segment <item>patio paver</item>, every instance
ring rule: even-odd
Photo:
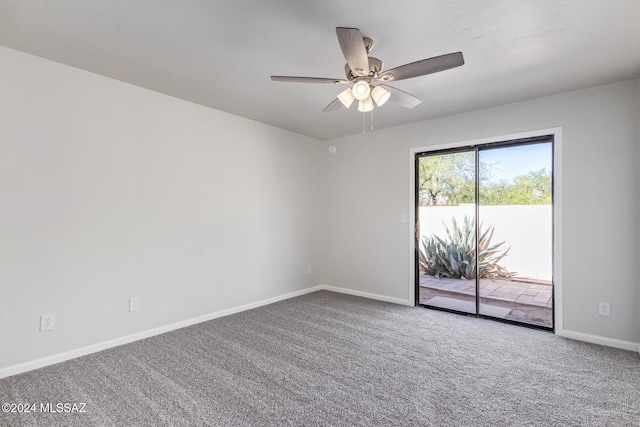
[[[551,285],[532,283],[521,281],[512,281],[498,280],[492,281],[485,279],[481,279],[479,286],[480,296],[491,299],[513,302],[521,304],[530,305],[552,307],[552,296]],[[433,276],[420,275],[420,285],[429,288],[461,293],[468,295],[475,295],[475,283],[471,280],[447,278],[437,278]]]

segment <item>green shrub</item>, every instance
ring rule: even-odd
[[[447,236],[446,240],[436,235],[422,237],[422,246],[419,252],[420,267],[428,274],[440,277],[475,279],[476,275],[475,248],[475,221],[465,216],[462,226],[459,226],[455,218],[452,218],[452,228],[445,226]],[[500,248],[505,242],[490,245],[494,229],[493,225],[483,232],[481,222],[479,233],[480,237],[478,243],[478,266],[479,278],[506,279],[510,280],[516,273],[510,272],[497,263],[507,255],[510,247],[500,254]]]

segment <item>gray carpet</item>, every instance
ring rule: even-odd
[[[119,425],[123,426],[198,425],[292,425],[389,426],[400,425],[475,426],[640,426],[640,359],[636,353],[563,339],[547,332],[419,308],[401,306],[323,291],[215,320],[45,368],[0,380],[0,402],[35,403],[50,402],[53,409],[56,403],[86,403],[85,413],[0,413],[0,425]]]

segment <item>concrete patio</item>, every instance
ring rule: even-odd
[[[530,323],[552,328],[553,304],[551,284],[536,282],[529,282],[524,279],[507,280],[497,280],[481,279],[479,284],[480,300],[480,313],[488,316]],[[420,303],[447,309],[471,313],[475,313],[475,284],[473,280],[447,278],[438,278],[426,275],[420,275]]]

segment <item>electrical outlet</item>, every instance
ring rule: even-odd
[[[313,270],[312,265],[308,265],[307,268],[307,274],[312,274]]]
[[[45,315],[41,315],[40,320],[40,332],[49,330],[53,330],[55,325],[55,315],[53,314],[47,314]]]
[[[131,312],[138,311],[140,308],[140,298],[138,297],[131,297],[129,300],[129,311]]]
[[[599,302],[599,315],[604,316],[610,316],[610,303],[606,302]]]

